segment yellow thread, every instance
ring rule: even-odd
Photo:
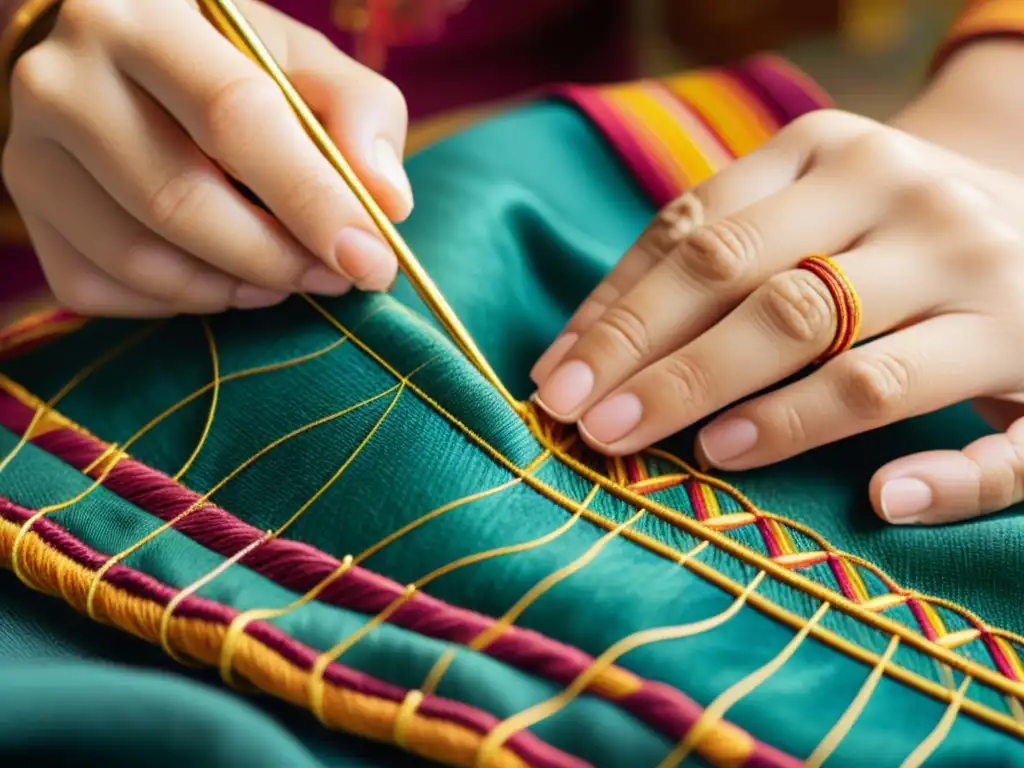
[[[335,581],[351,568],[391,544],[406,533],[443,514],[465,504],[497,493],[510,487],[522,479],[518,478],[500,485],[450,502],[430,512],[386,537],[354,558],[347,556],[335,570],[313,587],[304,595],[283,608],[251,610],[238,615],[229,626],[220,658],[219,668],[222,679],[229,685],[236,686],[232,670],[235,647],[246,626],[253,621],[278,619],[317,598],[325,588]],[[531,471],[540,466],[550,453],[544,451],[527,468]]]
[[[709,540],[727,553],[770,574],[773,578],[821,600],[833,602],[840,610],[887,634],[900,636],[906,644],[926,654],[942,656],[961,672],[969,673],[994,689],[1013,695],[1024,696],[1024,687],[985,667],[938,646],[896,621],[872,614],[870,610],[798,574],[782,568],[730,538],[711,530],[667,507],[623,488],[616,487],[598,473],[549,444],[537,430],[532,430],[535,438],[550,448],[562,464],[626,502],[646,508],[695,537]],[[838,552],[816,532],[798,523],[760,510],[738,490],[715,478],[700,474],[700,478],[726,491],[745,508],[779,520],[810,537],[826,549],[869,569],[889,586],[893,583],[878,567],[848,553]],[[410,384],[410,390],[494,460],[518,475],[521,471],[518,465],[442,406],[422,389]],[[879,660],[879,655],[820,626],[812,626],[810,635],[858,661],[874,666]],[[939,700],[948,702],[952,695],[947,689],[901,666],[891,663],[886,666],[886,673],[895,679]],[[1000,728],[1019,737],[1024,736],[1024,729],[1011,719],[987,706],[968,699],[962,703],[963,709],[981,721]],[[399,376],[393,366],[307,295],[303,297],[324,319],[385,370]],[[755,593],[748,601],[758,610],[796,629],[806,627],[806,619]],[[714,568],[700,561],[690,561],[686,567],[705,580],[735,595],[742,590],[741,586]],[[642,533],[628,530],[623,532],[624,537],[658,555],[674,561],[680,555],[678,550]],[[572,509],[574,502],[558,490],[535,478],[525,478],[525,484],[539,494],[566,509]],[[659,449],[648,449],[646,453],[664,458],[692,474],[692,468],[680,459]],[[590,522],[608,529],[613,524],[598,514],[585,512],[583,516]],[[531,411],[527,408],[522,414],[530,425]],[[945,604],[940,599],[928,598],[937,604]],[[1004,633],[1023,643],[1016,634]],[[968,616],[974,615],[960,608]]]
[[[335,483],[372,439],[397,404],[406,385],[404,378],[394,397],[384,412],[368,433],[346,460],[323,486],[284,523],[273,535],[276,539],[301,518],[304,513]]]
[[[185,510],[121,552],[108,559],[105,564],[95,571],[87,596],[86,605],[87,614],[95,620],[94,603],[96,588],[110,568],[146,544],[173,527],[200,508],[218,491],[240,473],[283,443],[305,432],[346,415],[400,389],[400,385],[394,385],[388,390],[332,414],[322,417],[291,432],[269,444],[247,459],[228,475],[195,501]]]
[[[352,555],[346,555],[331,573],[303,595],[288,605],[277,609],[253,609],[240,613],[234,618],[226,631],[220,654],[219,669],[222,679],[230,686],[237,687],[233,672],[233,659],[246,628],[251,622],[274,620],[314,600],[329,586],[350,570],[354,563]]]
[[[905,759],[899,768],[918,768],[938,749],[950,731],[955,721],[969,685],[972,681],[971,676],[966,676],[957,690],[938,724],[928,737]]]
[[[309,708],[320,721],[326,724],[323,708],[324,689],[325,683],[324,674],[328,666],[375,628],[386,621],[391,615],[412,598],[416,591],[416,584],[409,584],[401,596],[347,638],[318,656],[310,672],[309,689]]]
[[[572,562],[542,579],[521,598],[497,621],[467,644],[468,649],[483,650],[508,629],[522,614],[529,606],[559,583],[581,570],[594,560],[607,545],[620,534],[622,530],[632,525],[645,514],[645,510],[640,510],[598,540],[582,555]]]
[[[440,576],[467,565],[496,557],[515,553],[539,547],[557,538],[574,526],[595,497],[599,489],[596,485],[578,505],[572,517],[557,528],[544,536],[522,544],[496,548],[489,551],[465,557],[435,571],[416,582],[420,587]],[[454,659],[455,651],[450,646],[438,660],[428,674],[421,688],[428,693],[436,691],[441,679]],[[501,625],[500,633],[505,631],[504,623],[525,597],[489,628],[475,638],[466,646],[478,651],[485,646],[475,645],[483,635],[488,635],[489,631]],[[598,548],[593,557],[598,553],[612,534],[610,532],[595,543]],[[621,531],[623,527],[639,517],[639,512],[634,518],[616,527],[615,531]],[[537,584],[526,596],[537,590]],[[566,568],[562,568],[555,574],[561,574]],[[586,557],[593,547],[581,556]]]
[[[11,556],[12,571],[19,580],[28,587],[35,589],[22,569],[20,561],[20,550],[25,538],[38,520],[51,513],[63,509],[76,503],[87,496],[95,488],[99,481],[95,481],[94,483],[72,498],[64,502],[40,508],[21,526],[16,536],[12,547]],[[118,451],[117,445],[111,445],[100,455],[102,457]]]
[[[829,758],[849,732],[865,708],[884,674],[886,665],[891,660],[899,645],[899,637],[893,636],[880,661],[872,670],[859,692],[842,715],[808,758],[805,764],[807,768],[818,768]]]
[[[237,563],[271,537],[272,531],[267,531],[263,536],[255,540],[199,579],[175,594],[162,611],[159,629],[159,641],[162,649],[173,659],[184,665],[188,665],[187,660],[177,655],[170,643],[169,636],[170,623],[177,608],[186,598],[197,592],[211,581]]]
[[[395,720],[392,738],[393,743],[400,748],[405,748],[405,735],[409,722],[417,710],[425,695],[420,690],[410,690],[404,698]]]
[[[1024,726],[1024,706],[1017,698],[1008,696],[1006,697],[1011,714],[1016,721]]]
[[[176,482],[181,480],[196,460],[207,440],[211,431],[218,403],[221,383],[219,356],[213,334],[209,322],[206,318],[202,318],[202,328],[210,351],[213,378],[212,382],[213,388],[208,416],[199,439],[192,453],[185,463],[173,477]]]
[[[690,637],[710,631],[722,625],[736,615],[766,575],[760,571],[724,611],[705,619],[686,624],[642,630],[619,640],[600,655],[562,691],[556,695],[508,718],[495,726],[481,743],[475,765],[479,768],[485,768],[497,752],[514,734],[532,727],[558,713],[589,688],[595,679],[623,656],[641,647],[662,642]],[[708,542],[703,542],[682,555],[687,558],[695,556],[708,546]]]
[[[77,372],[52,398],[39,406],[30,422],[19,440],[9,454],[0,461],[0,472],[1,474],[15,457],[31,439],[33,432],[47,412],[51,410],[65,398],[73,389],[106,364],[155,331],[162,323],[158,323],[147,327],[129,336]]]
[[[523,477],[516,477],[511,480],[497,486],[451,501],[440,507],[407,524],[360,553],[356,560],[361,563],[405,535],[428,522],[457,508],[478,500],[491,496],[522,483]],[[550,456],[550,451],[544,450],[524,469],[524,474],[531,474],[545,462]]]
[[[830,608],[830,603],[823,603],[806,624],[775,658],[728,688],[708,706],[678,746],[659,764],[659,768],[670,768],[678,765],[688,756],[709,730],[717,724],[732,706],[751,693],[779,670],[797,650],[809,633],[811,628],[821,620]]]

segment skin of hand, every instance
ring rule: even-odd
[[[1019,120],[995,128],[976,124],[998,122],[997,109],[966,119],[972,81],[951,73],[890,125],[834,110],[810,113],[662,210],[609,275],[586,300],[532,370],[536,403],[558,421],[576,424],[591,447],[611,455],[630,454],[713,415],[697,437],[697,453],[711,467],[732,471],[767,465],[844,438],[970,399],[997,430],[959,451],[934,451],[900,458],[877,470],[868,493],[879,516],[893,524],[938,524],[994,512],[1024,499],[1024,179],[1020,177]],[[812,365],[836,336],[836,307],[824,283],[797,264],[811,253],[833,256],[860,297],[863,309],[860,344],[817,367]],[[1014,65],[1021,67],[1021,45],[1013,45]],[[779,384],[811,366],[808,375]]]
[[[395,280],[397,259],[357,200],[304,132],[275,83],[223,37],[188,0],[65,0],[53,33],[18,59],[12,78],[12,124],[3,155],[3,178],[28,230],[53,293],[63,306],[87,315],[148,317],[269,306],[297,291],[336,296],[352,289],[384,290]],[[408,122],[404,98],[393,84],[344,55],[320,33],[257,1],[240,0],[239,6],[389,217],[400,221],[412,211],[412,192],[401,162]],[[228,170],[274,213],[272,217],[247,201],[220,169]]]

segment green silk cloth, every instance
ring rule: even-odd
[[[551,101],[526,106],[423,151],[407,164],[419,206],[402,232],[516,397],[531,394],[527,371],[568,317],[650,219],[655,208],[593,125],[571,106]],[[303,510],[284,535],[338,557],[362,551],[435,507],[513,480],[513,474],[415,393],[395,390],[396,377],[350,340],[307,362],[221,384],[208,437],[181,482],[204,493],[261,448],[302,425],[383,392],[388,395],[284,442],[216,492],[213,502],[254,527],[272,530]],[[420,765],[411,755],[322,727],[309,712],[268,697],[232,693],[213,672],[180,666],[150,644],[88,619],[2,572],[0,587],[0,759],[5,765],[304,766]],[[818,450],[774,467],[727,478],[760,508],[813,528],[835,547],[874,563],[902,587],[966,606],[995,627],[1024,632],[1017,577],[1024,523],[1018,511],[935,530],[882,525],[868,506],[866,483],[879,464],[909,451],[962,446],[986,430],[967,408],[955,408]],[[633,631],[700,621],[728,609],[735,596],[697,573],[618,535],[575,572],[550,587],[514,623],[596,656]],[[391,297],[358,295],[320,303],[367,346],[513,463],[524,468],[543,451],[535,436],[453,347],[403,281]],[[178,317],[104,364],[63,398],[56,409],[107,442],[123,442],[154,416],[212,380],[211,355],[199,319]],[[865,684],[873,666],[815,637],[806,637],[777,671],[728,709],[725,719],[788,755],[805,759],[834,726]],[[457,650],[436,692],[504,719],[557,694],[565,684],[472,650],[385,621],[345,651],[339,663],[404,688],[417,689],[446,649]],[[567,510],[521,483],[440,515],[370,556],[364,566],[403,585],[467,555],[546,537],[572,520]],[[792,627],[748,604],[715,629],[639,647],[616,661],[631,673],[674,687],[703,706],[773,658],[796,636]],[[469,564],[438,578],[423,589],[435,598],[497,618],[539,582],[587,553],[607,531],[583,519],[538,546]],[[540,740],[596,766],[657,766],[676,743],[665,732],[601,696],[586,694],[530,729]],[[828,765],[899,765],[940,725],[948,703],[888,675],[882,677]],[[311,354],[340,339],[339,331],[299,297],[276,309],[210,318],[221,375]],[[68,336],[2,364],[0,371],[46,401],[77,371],[140,329],[135,322],[96,321]],[[99,553],[117,554],[159,527],[154,513],[101,486],[50,518]],[[89,488],[90,479],[34,442],[23,447],[0,474],[0,495],[29,510],[64,501]],[[1024,766],[1024,743],[1014,735],[961,711],[927,762],[939,766]],[[225,557],[171,529],[126,557],[125,564],[179,590],[210,572]],[[130,446],[133,458],[172,475],[185,465],[202,435],[212,404],[207,392]],[[325,650],[371,621],[373,615],[315,600],[271,622],[311,649]],[[198,595],[239,610],[285,606],[299,594],[244,566],[234,566],[198,590]],[[819,624],[851,644],[881,655],[891,638],[878,628],[833,608]],[[902,668],[943,688],[960,686],[964,675],[903,642],[892,658]],[[810,620],[821,600],[768,575],[756,592],[795,615]],[[759,569],[712,544],[693,556],[737,584],[748,585]],[[701,540],[654,514],[644,514],[630,528],[683,552]],[[537,477],[579,502],[593,484],[553,459],[538,468]],[[976,680],[964,699],[1011,720],[1015,714],[1004,693]],[[636,515],[632,506],[602,490],[589,507],[616,525]],[[763,558],[772,557],[758,526],[748,525],[724,534]],[[984,636],[955,649],[977,666],[996,670]],[[654,496],[691,518],[696,512],[680,485]],[[823,560],[799,571],[809,580],[837,589],[831,563]],[[886,610],[887,617],[922,634],[913,602]],[[939,607],[945,633],[969,629],[968,620]],[[795,552],[815,552],[819,546],[795,529],[788,534]],[[892,591],[877,577],[861,572],[869,597]],[[0,428],[0,458],[16,448],[19,435]],[[693,436],[687,433],[665,447],[686,459]],[[343,473],[312,504],[306,503],[356,451]],[[741,514],[741,506],[720,494],[721,514]]]

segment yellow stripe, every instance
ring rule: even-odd
[[[633,86],[608,89],[607,95],[628,121],[635,138],[641,142],[647,150],[657,157],[659,165],[681,192],[714,173],[714,168],[682,127],[669,116],[663,106],[646,91]]]
[[[760,146],[772,137],[773,133],[765,127],[761,113],[752,108],[751,100],[743,99],[734,91],[708,75],[702,76],[684,75],[665,82],[673,91],[692,103],[723,141],[737,156],[746,154]]]
[[[870,597],[863,579],[859,570],[855,565],[840,557],[839,562],[847,577],[859,603],[867,601]]]
[[[704,501],[708,516],[712,518],[722,516],[721,508],[713,489],[709,485],[702,483],[698,483],[699,491]]]
[[[933,606],[924,600],[918,599],[918,603],[921,607],[927,617],[929,622],[935,629],[939,638],[949,633],[948,630],[940,616]]]
[[[994,641],[1002,651],[1015,674],[1019,680],[1024,680],[1024,667],[1019,656],[1013,646],[1003,638],[997,636],[993,636]]]

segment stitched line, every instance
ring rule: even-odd
[[[628,504],[644,508],[696,537],[711,541],[716,547],[756,568],[763,569],[775,579],[814,597],[887,634],[900,636],[902,641],[919,651],[932,656],[1000,691],[1018,697],[1024,695],[1024,687],[1009,679],[924,638],[898,622],[875,614],[829,589],[783,567],[713,529],[621,486],[551,445],[557,458],[583,478],[599,484],[607,491]],[[449,412],[422,389],[411,384],[410,390],[499,463],[517,474],[521,473],[516,464]],[[886,674],[947,703],[954,695],[949,690],[890,661],[886,666]],[[980,720],[1017,736],[1024,737],[1024,727],[1013,719],[982,704],[966,699],[962,705],[963,710]],[[812,636],[873,667],[881,656],[819,626],[811,628]],[[385,360],[310,297],[302,297],[348,339],[385,369],[395,375],[395,369]],[[807,620],[756,594],[751,596],[749,604],[799,630],[805,626]],[[700,561],[690,561],[685,566],[698,575],[735,595],[743,589],[736,582]],[[673,560],[679,558],[679,551],[643,534],[625,530],[623,536],[655,553]],[[556,489],[534,478],[524,478],[525,484],[568,510],[571,503]],[[606,528],[615,525],[596,514],[584,514],[588,521]],[[540,433],[533,424],[527,423],[536,438]],[[716,486],[724,485],[723,481],[716,481]]]
[[[608,544],[636,522],[646,513],[640,510],[600,538],[581,555],[570,563],[545,577],[533,587],[490,627],[472,639],[466,646],[469,650],[480,651],[485,649],[522,615],[527,608],[556,585],[583,569],[593,561]],[[454,659],[455,649],[449,648],[431,670],[423,687],[427,691],[434,692],[446,671]]]
[[[217,409],[222,381],[220,373],[220,363],[216,343],[208,320],[204,317],[201,321],[203,332],[210,352],[213,379],[211,399],[207,418],[194,450],[184,464],[172,478],[176,481],[181,481],[197,459],[210,434]]]
[[[31,439],[34,431],[49,410],[54,408],[77,386],[105,365],[154,332],[160,324],[147,326],[100,355],[80,370],[48,401],[38,407],[35,414],[16,445],[0,462],[0,474]]]
[[[484,768],[492,762],[495,752],[514,734],[531,727],[553,716],[566,707],[589,687],[596,677],[626,654],[643,646],[702,634],[722,625],[737,614],[766,575],[760,571],[727,608],[715,616],[687,624],[643,630],[632,634],[620,640],[605,651],[561,692],[555,696],[506,719],[495,727],[481,744],[476,763],[479,768]],[[682,555],[679,565],[683,565],[689,558],[698,555],[710,544],[703,542]]]
[[[966,676],[954,696],[937,726],[932,732],[906,759],[899,768],[919,768],[942,744],[954,724],[966,695],[966,691],[972,680],[971,676]]]
[[[407,716],[405,723],[406,748],[429,759],[469,767],[483,734],[440,712],[423,712]],[[249,679],[256,681],[260,690],[272,693],[287,701],[296,701],[309,673],[307,668],[266,639],[284,636],[280,631],[270,630],[246,636],[238,655],[239,665]],[[340,684],[332,680],[326,703],[330,726],[373,739],[386,738],[392,731],[400,706],[398,702]],[[26,564],[48,593],[65,593],[70,605],[82,608],[87,585],[91,582],[91,570],[48,545],[38,532],[32,531],[27,540]],[[107,611],[107,618],[116,626],[149,642],[156,642],[158,634],[157,620],[162,607],[158,598],[137,594],[106,581],[100,585],[100,602]],[[210,608],[225,610],[219,604],[193,596],[188,600],[189,616],[175,615],[168,633],[188,655],[207,664],[214,663],[227,622],[192,616],[205,616]],[[541,746],[545,764],[582,768],[582,762],[531,737],[534,746]],[[511,748],[504,753],[503,768],[524,768],[529,763]],[[15,526],[0,518],[0,559]],[[151,590],[170,591],[165,585],[143,574]],[[464,710],[476,712],[478,721],[483,713],[461,704]],[[123,572],[140,573],[122,565]]]
[[[680,744],[659,764],[659,768],[675,768],[687,757],[706,734],[725,714],[730,708],[765,682],[780,669],[798,649],[810,632],[811,628],[819,622],[831,607],[829,603],[823,603],[808,622],[775,658],[757,670],[731,686],[722,693],[708,706]]]
[[[894,636],[887,647],[879,663],[872,670],[862,687],[845,712],[825,736],[806,761],[806,768],[818,768],[829,758],[849,732],[865,708],[884,674],[885,666],[894,655],[899,645],[899,638]]]

